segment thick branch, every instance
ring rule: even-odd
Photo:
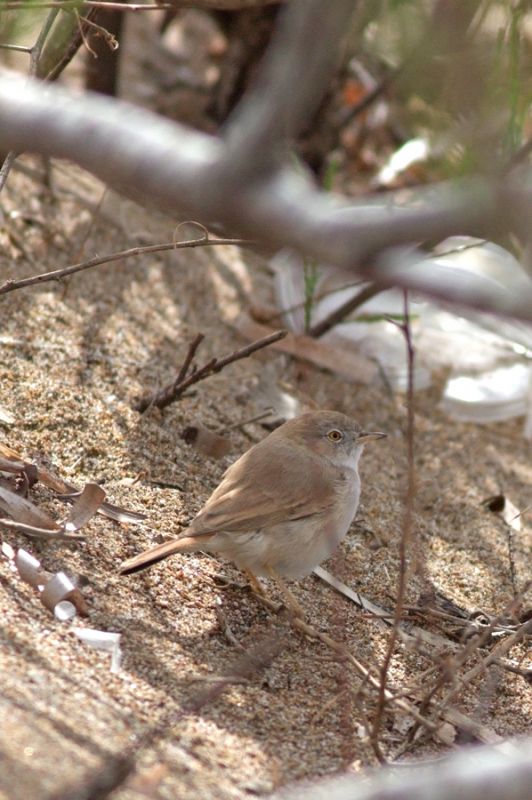
[[[335,0],[329,3],[325,14],[322,0],[294,0],[287,8],[281,18],[281,22],[267,51],[258,76],[251,90],[246,93],[227,123],[227,138],[230,150],[229,166],[243,180],[249,173],[271,168],[280,148],[296,136],[315,112],[325,93],[336,68],[339,57],[338,44],[349,25],[354,6],[353,0]]]
[[[0,147],[34,151],[73,160],[107,182],[148,205],[152,203],[175,214],[177,209],[205,223],[216,219],[230,229],[276,247],[288,245],[317,260],[356,270],[358,274],[387,286],[396,285],[464,306],[501,313],[527,320],[532,319],[532,292],[502,293],[495,287],[481,288],[470,276],[448,278],[448,274],[409,263],[399,266],[385,253],[392,246],[462,234],[493,238],[497,232],[513,230],[532,211],[532,193],[509,184],[498,184],[482,179],[446,184],[418,193],[417,205],[392,214],[388,209],[361,207],[339,213],[336,203],[299,174],[286,169],[267,176],[259,174],[242,183],[231,181],[227,146],[221,140],[198,133],[122,102],[90,95],[78,96],[57,87],[27,82],[6,72],[0,75]]]

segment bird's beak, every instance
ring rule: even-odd
[[[382,432],[361,432],[358,437],[358,441],[366,444],[367,442],[383,438],[387,436],[387,434]]]

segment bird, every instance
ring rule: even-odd
[[[135,573],[175,554],[203,551],[231,560],[246,573],[254,590],[264,593],[259,577],[274,578],[293,612],[301,617],[302,611],[283,579],[297,579],[310,574],[315,567],[332,554],[347,532],[356,513],[360,496],[359,460],[366,443],[385,437],[386,433],[365,431],[350,417],[337,411],[321,410],[304,413],[284,423],[247,451],[226,470],[220,483],[187,528],[176,537],[126,560],[118,570],[123,575]]]

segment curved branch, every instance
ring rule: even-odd
[[[531,215],[532,195],[528,189],[482,179],[443,184],[418,193],[415,206],[390,213],[387,208],[352,207],[341,211],[331,196],[317,190],[307,178],[285,167],[264,175],[262,171],[250,172],[245,182],[234,178],[231,167],[240,156],[231,152],[223,140],[196,132],[125,103],[94,95],[80,95],[2,72],[0,78],[0,148],[38,152],[70,159],[145,205],[153,204],[174,214],[178,211],[206,223],[217,221],[234,231],[274,247],[291,246],[311,258],[356,271],[368,279],[387,286],[399,286],[463,306],[510,315],[523,320],[532,320],[532,290],[501,295],[496,287],[481,289],[468,275],[459,280],[419,266],[419,257],[399,264],[389,256],[391,247],[460,234],[491,238],[498,233],[512,231]]]
[[[312,117],[328,88],[339,58],[339,43],[348,28],[355,5],[352,0],[330,0],[325,14],[322,0],[296,0],[288,5],[281,18],[252,87],[244,96],[227,123],[226,137],[229,145],[230,167],[243,179],[252,171],[256,174],[259,170],[271,168],[279,153],[280,147],[294,138]]]

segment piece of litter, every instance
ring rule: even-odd
[[[509,498],[504,495],[497,495],[482,501],[488,510],[500,516],[507,525],[516,531],[521,531],[521,512]]]
[[[2,517],[5,515],[13,520],[13,528],[17,523],[26,528],[33,528],[41,530],[48,531],[50,535],[60,533],[61,529],[51,517],[27,499],[1,486],[0,487],[0,513]],[[8,521],[5,522],[7,527]]]
[[[22,549],[17,550],[14,560],[20,576],[23,580],[35,588],[43,581],[44,574],[40,567],[40,563],[38,560],[25,550],[21,548]]]
[[[2,542],[1,549],[2,554],[10,561],[14,561],[15,557],[15,552],[13,548],[6,542]]]
[[[71,630],[82,642],[95,649],[102,650],[111,653],[111,672],[116,673],[120,670],[122,657],[122,652],[120,645],[121,634],[86,628],[73,627]]]
[[[4,406],[0,406],[0,423],[7,425],[11,425],[15,423],[15,418]]]
[[[72,602],[66,601],[61,601],[55,606],[54,610],[54,614],[56,618],[60,621],[67,621],[72,619],[76,616],[77,612],[75,607]]]
[[[57,605],[63,601],[70,601],[74,606],[77,612],[83,616],[88,616],[88,607],[82,594],[73,581],[63,572],[52,574],[43,569],[40,562],[24,549],[19,549],[14,556],[14,563],[21,578],[39,592],[39,598],[45,607],[54,614]]]
[[[529,365],[518,363],[492,370],[477,377],[461,376],[450,379],[445,387],[442,403],[443,409],[456,420],[484,423],[499,421],[526,414],[527,410],[529,389],[532,377],[532,371]]]
[[[377,176],[372,182],[374,187],[393,187],[401,176],[410,169],[415,166],[426,163],[430,155],[430,145],[424,138],[415,138],[406,142],[393,153],[386,164],[382,167]]]

